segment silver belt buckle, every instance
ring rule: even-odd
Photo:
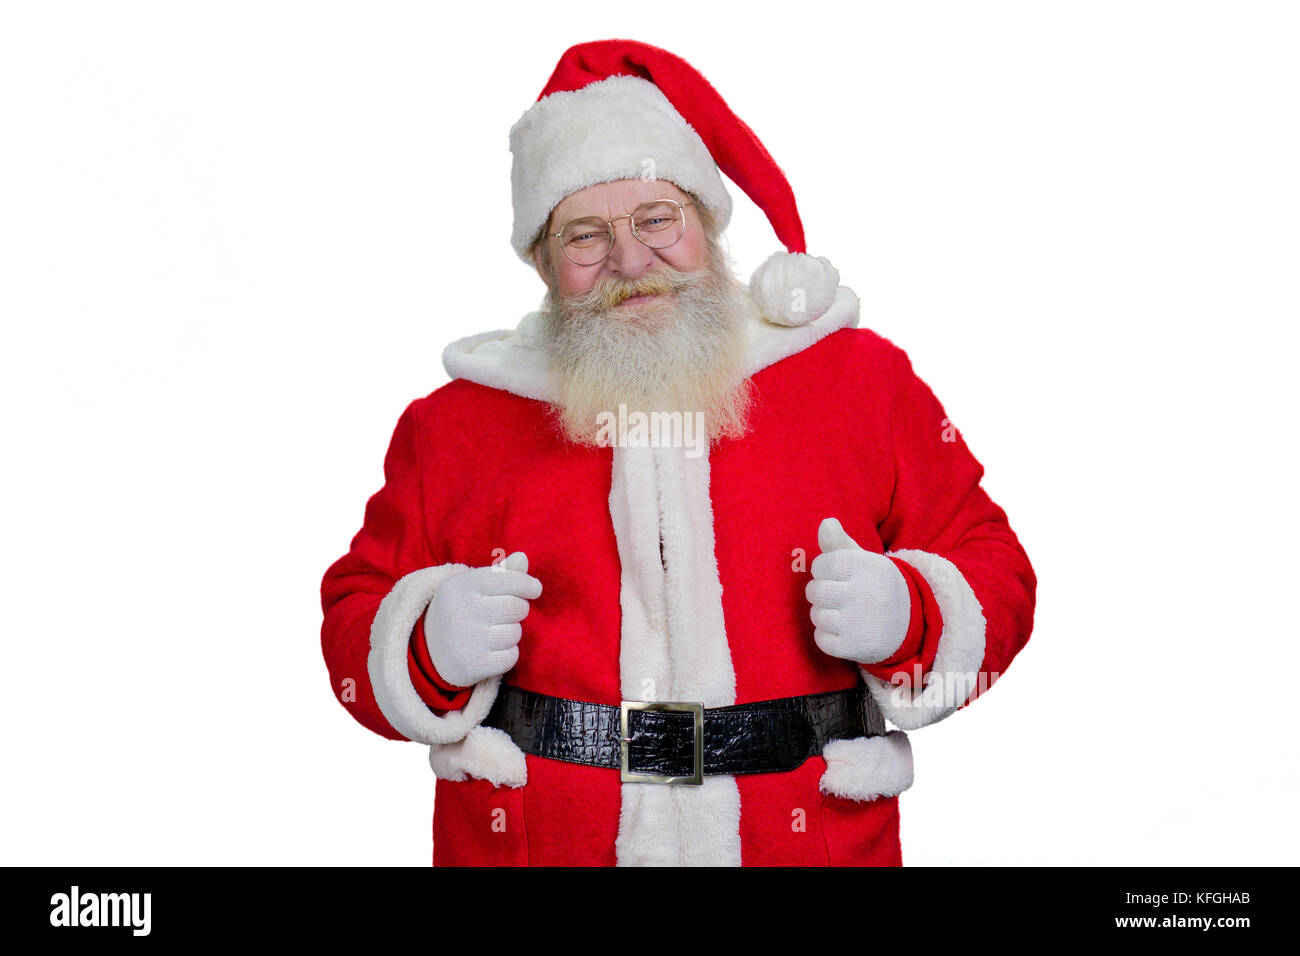
[[[628,782],[679,785],[703,785],[703,703],[660,701],[641,702],[635,701],[622,701],[620,720],[621,782]],[[694,715],[693,750],[693,774],[688,776],[675,776],[633,773],[629,769],[629,712],[634,711],[658,711],[690,713]]]

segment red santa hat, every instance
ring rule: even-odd
[[[528,247],[557,204],[572,193],[596,184],[624,179],[664,179],[691,193],[711,211],[720,230],[726,227],[733,207],[719,171],[726,174],[763,210],[787,251],[774,254],[754,272],[749,289],[767,320],[782,325],[803,325],[821,316],[835,299],[839,275],[826,259],[806,255],[804,235],[793,192],[785,176],[753,131],[732,112],[720,95],[692,65],[664,50],[631,40],[605,40],[576,45],[565,51],[538,99],[511,128],[513,227],[512,245],[523,260],[529,261]]]

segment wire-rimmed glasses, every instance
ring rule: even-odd
[[[621,219],[629,219],[631,231],[635,238],[652,249],[665,249],[679,241],[685,233],[684,207],[694,204],[667,199],[658,199],[639,204],[632,213],[607,219],[595,215],[568,221],[561,230],[550,235],[558,239],[565,255],[573,264],[585,266],[595,265],[607,258],[613,248],[615,240],[614,223]]]

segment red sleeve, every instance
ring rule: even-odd
[[[474,687],[462,687],[448,683],[438,675],[429,654],[423,632],[424,620],[423,615],[413,629],[408,648],[408,665],[412,682],[421,699],[439,716],[453,710],[459,710],[468,702]]]
[[[371,642],[371,628],[380,604],[398,580],[410,572],[433,565],[425,529],[419,448],[420,432],[417,402],[412,402],[398,420],[384,460],[384,484],[367,502],[362,526],[352,540],[349,551],[326,570],[321,587],[323,618],[321,634],[322,649],[334,693],[346,710],[365,727],[390,739],[407,739],[392,727],[379,708],[367,666]]]
[[[1033,569],[1002,508],[993,501],[982,486],[984,470],[930,388],[915,373],[900,349],[896,354],[896,380],[891,409],[891,438],[894,456],[894,490],[889,511],[879,530],[887,552],[903,559],[899,566],[916,586],[929,588],[920,592],[925,623],[918,650],[914,642],[906,645],[928,674],[931,666],[948,678],[961,674],[962,680],[948,682],[961,689],[954,701],[916,715],[916,726],[944,716],[983,693],[1007,668],[1031,634],[1037,581]],[[931,616],[933,607],[942,608],[942,620]]]

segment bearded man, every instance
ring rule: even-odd
[[[664,50],[618,39],[571,47],[536,102],[512,129],[513,248],[547,283],[545,303],[511,331],[481,333],[451,344],[442,356],[452,381],[406,407],[391,438],[383,488],[369,500],[362,529],[322,581],[323,649],[337,697],[361,724],[386,737],[427,743],[435,776],[434,865],[900,864],[898,798],[913,782],[908,732],[963,708],[1003,672],[1031,634],[1036,577],[1004,513],[979,486],[984,472],[900,348],[858,325],[858,300],[825,259],[808,257],[791,188],[762,145],[694,68]],[[769,258],[745,286],[733,276],[720,240],[732,209],[719,167],[762,207],[788,251]],[[702,422],[699,443],[688,441],[690,421]]]

